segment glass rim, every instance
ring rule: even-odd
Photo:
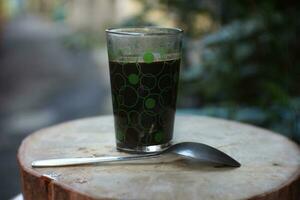
[[[134,36],[149,36],[174,35],[179,35],[183,33],[183,30],[179,28],[162,27],[152,26],[148,26],[144,27],[133,27],[115,28],[111,28],[104,30],[109,34],[121,35]]]

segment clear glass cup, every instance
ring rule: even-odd
[[[109,62],[110,76],[114,118],[117,150],[135,153],[143,153],[160,151],[169,146],[173,136],[173,130],[176,106],[177,91],[179,78],[182,38],[183,31],[179,29],[175,28],[143,27],[145,28],[126,28],[110,29],[106,30]]]

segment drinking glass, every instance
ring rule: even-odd
[[[135,153],[157,152],[162,150],[170,145],[172,139],[179,77],[182,40],[183,30],[175,28],[145,27],[141,28],[124,28],[110,29],[106,30],[109,63],[112,99],[117,150]]]

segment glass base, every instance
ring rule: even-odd
[[[171,145],[171,142],[168,142],[168,143],[156,145],[146,146],[140,146],[133,149],[125,148],[118,146],[118,143],[117,146],[117,150],[120,151],[126,152],[129,153],[152,153],[159,152],[164,150]]]

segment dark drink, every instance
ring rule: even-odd
[[[180,60],[159,61],[150,63],[139,62],[135,63],[109,62],[114,115],[115,119],[115,124],[117,143],[117,147],[123,150],[138,149],[141,147],[164,144],[168,144],[172,138],[174,121],[174,117],[176,106],[177,89],[178,83]]]
[[[110,29],[106,30],[112,96],[116,141],[118,150],[134,153],[145,153],[161,151],[170,145],[172,139],[175,113],[180,61],[181,56],[182,36],[182,30],[175,28],[147,27],[136,28],[124,28]]]

